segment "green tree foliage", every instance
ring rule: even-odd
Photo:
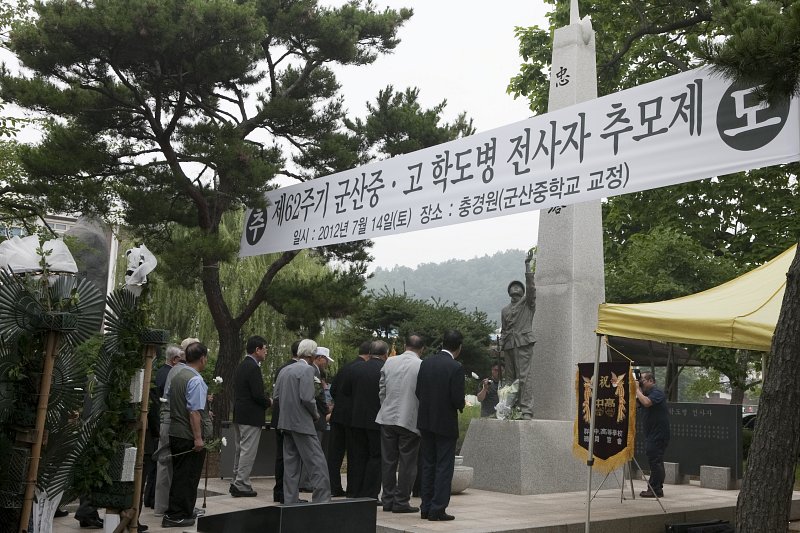
[[[608,266],[606,276],[606,288],[609,301],[625,303],[666,300],[695,293],[725,282],[739,274],[732,260],[726,257],[719,257],[705,248],[693,238],[673,229],[657,226],[650,231],[632,234],[627,245],[621,249],[618,260]]]
[[[277,274],[299,254],[295,250],[276,255],[246,295],[244,305],[232,305],[221,277],[221,265],[234,261],[240,236],[221,230],[224,214],[241,211],[244,206],[264,207],[264,193],[275,186],[274,179],[280,176],[305,181],[352,167],[394,145],[378,135],[364,142],[353,119],[348,119],[331,65],[365,65],[398,46],[398,30],[413,13],[408,9],[378,11],[372,4],[355,1],[338,8],[321,8],[315,0],[140,0],[100,0],[93,2],[56,0],[35,4],[35,19],[14,26],[8,46],[32,75],[0,72],[0,98],[53,117],[40,144],[22,149],[20,156],[30,180],[46,195],[50,210],[116,217],[157,254],[170,283],[200,284],[220,342],[216,371],[229,383],[243,348],[243,327],[265,301],[290,313],[297,296],[308,298],[311,287],[291,288]],[[349,292],[369,257],[365,242],[318,249],[320,257],[350,265],[333,280]],[[440,141],[466,130],[461,125],[438,125],[439,108],[423,112],[426,127],[409,133],[409,137],[425,134],[422,144]],[[397,104],[412,113],[415,95],[406,93]],[[218,412],[227,413],[228,394],[216,395]],[[310,315],[300,313],[295,326],[309,326]],[[394,105],[392,89],[382,94]],[[444,136],[425,129],[444,130]]]
[[[465,338],[459,360],[463,363],[467,374],[473,371],[486,376],[491,363],[488,353],[490,335],[494,329],[493,324],[488,321],[485,313],[478,311],[467,312],[456,304],[434,300],[426,301],[384,289],[378,292],[371,291],[364,304],[349,319],[341,334],[344,342],[357,347],[360,342],[377,336],[394,345],[399,354],[403,349],[404,339],[410,334],[415,333],[420,335],[425,339],[429,354],[439,350],[441,346],[442,336],[446,329],[459,329]]]
[[[467,260],[450,260],[443,263],[424,263],[413,269],[406,267],[397,266],[390,269],[377,268],[367,283],[367,288],[378,291],[385,287],[389,290],[407,294],[411,297],[424,300],[431,299],[454,302],[468,309],[476,309],[486,313],[488,319],[499,326],[501,309],[508,304],[507,286],[510,281],[524,278],[524,266],[525,250],[508,250]]]
[[[792,96],[800,95],[800,43],[796,38],[800,31],[800,2],[786,0],[748,2],[741,0],[726,0],[719,4],[716,19],[727,39],[709,43],[707,56],[714,64],[717,70],[732,78],[743,82],[761,84],[761,97],[773,102]]]

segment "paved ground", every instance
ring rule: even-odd
[[[586,509],[586,493],[582,492],[533,496],[520,496],[469,489],[462,494],[453,496],[448,511],[457,518],[452,522],[431,522],[421,520],[418,514],[409,515],[385,513],[379,508],[377,512],[377,533],[427,533],[431,532],[468,533],[510,532],[517,533],[576,533],[585,531]],[[701,488],[696,484],[665,487],[664,512],[656,501],[638,498],[638,492],[644,489],[644,482],[634,481],[637,498],[631,499],[630,484],[624,494],[626,500],[620,501],[620,489],[611,477],[606,487],[598,492],[591,506],[591,531],[597,533],[663,533],[665,524],[714,518],[731,519],[739,491],[721,491]],[[208,515],[275,504],[271,501],[273,478],[255,478],[252,483],[259,494],[256,498],[232,498],[227,493],[228,481],[209,479],[206,506]],[[80,528],[71,511],[70,516],[54,520],[54,533],[71,533],[90,530]],[[141,521],[150,526],[150,532],[177,532],[181,530],[160,528],[161,519],[153,516],[151,509],[145,509]],[[794,492],[793,519],[800,519],[800,492]],[[197,506],[203,507],[202,480]],[[412,499],[412,505],[419,505],[419,499]],[[75,503],[67,508],[74,512]]]

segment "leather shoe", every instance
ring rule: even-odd
[[[62,509],[56,509],[55,513],[54,514],[54,518],[58,518],[65,517],[69,515],[69,511]]]
[[[655,493],[649,490],[648,490],[640,492],[640,497],[645,498],[655,498],[657,495],[659,498],[663,497],[663,492],[659,493],[660,492],[655,492]]]
[[[342,489],[332,490],[331,495],[333,497],[339,497],[346,496],[346,492]]]
[[[389,505],[383,505],[383,511],[386,512],[391,512],[393,511],[393,507],[390,503]],[[380,502],[379,503],[380,505]]]
[[[419,507],[414,507],[408,506],[410,507],[396,507],[392,508],[392,512],[395,513],[415,513],[419,511]]]
[[[235,498],[240,497],[253,497],[257,496],[257,491],[251,490],[241,490],[231,486],[229,490],[231,496]]]
[[[428,512],[426,511],[422,511],[422,509],[420,513],[421,519],[428,519]]]
[[[104,527],[104,523],[102,519],[98,518],[87,518],[85,519],[80,519],[79,524],[81,528],[101,529]]]
[[[166,515],[162,519],[162,528],[175,527],[187,527],[192,526],[196,523],[194,518],[172,518]]]
[[[137,527],[137,533],[143,533],[149,530],[149,526],[139,523]]]
[[[448,521],[456,519],[454,516],[447,513],[443,511],[436,514],[429,514],[428,519],[430,521]]]

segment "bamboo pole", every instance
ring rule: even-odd
[[[57,347],[60,337],[60,332],[50,330],[47,335],[45,349],[45,356],[39,394],[35,424],[35,439],[31,449],[31,455],[20,520],[20,533],[27,533],[33,504],[33,500],[38,474],[38,470],[44,437],[46,416],[49,399],[55,360],[57,353]]]
[[[149,408],[149,390],[152,373],[153,361],[156,353],[156,349],[155,345],[147,344],[144,349],[144,357],[145,361],[141,408],[140,410],[137,443],[137,449],[134,476],[133,515],[128,524],[128,530],[133,533],[138,532],[139,512],[141,499],[143,480],[143,470],[144,444],[146,436],[147,426],[147,416]]]

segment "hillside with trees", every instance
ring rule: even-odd
[[[441,263],[423,263],[415,269],[401,266],[397,266],[391,269],[377,268],[367,283],[367,288],[378,292],[384,288],[416,299],[437,301],[442,303],[450,302],[467,311],[477,310],[486,313],[487,317],[499,327],[501,309],[508,303],[507,288],[509,281],[524,278],[524,259],[527,252],[523,250],[507,250],[490,255],[486,255],[468,260],[451,260]]]

